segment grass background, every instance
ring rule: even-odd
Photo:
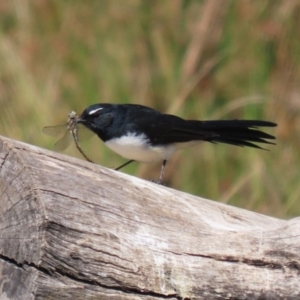
[[[262,151],[223,145],[212,145],[208,143],[177,153],[168,163],[165,178],[167,185],[193,194],[283,218],[288,218],[300,215],[300,157],[299,153],[300,109],[300,0],[251,1],[225,0],[160,0],[69,1],[53,0],[15,0],[0,2],[0,101],[1,107],[0,134],[21,141],[51,149],[55,140],[42,134],[42,126],[58,124],[65,121],[70,110],[80,112],[90,104],[102,102],[117,103],[135,103],[147,105],[162,111],[193,119],[230,119],[234,118],[263,119],[277,122],[279,127],[267,131],[277,136],[277,146],[267,147],[272,151]],[[109,167],[115,167],[124,162],[122,158],[108,150],[96,137],[82,144],[87,155],[100,164]],[[160,164],[148,165],[135,163],[122,171],[147,179],[159,177]],[[65,154],[81,157],[75,147],[71,147]]]

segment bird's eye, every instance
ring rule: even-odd
[[[99,112],[104,108],[99,108],[92,110],[87,114],[90,116],[97,116],[101,113]]]

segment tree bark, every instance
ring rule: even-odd
[[[0,223],[1,227],[0,252],[0,299],[18,299],[22,300],[41,299],[112,299],[116,300],[199,299],[300,299],[300,218],[284,221],[190,195],[93,164],[1,137],[0,142]]]

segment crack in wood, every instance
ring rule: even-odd
[[[17,261],[2,254],[0,254],[0,260],[4,261],[24,271],[29,267],[33,268],[42,273],[48,276],[52,276],[56,274],[67,278],[78,283],[91,285],[98,286],[104,289],[116,291],[123,292],[127,294],[139,295],[148,296],[154,297],[160,299],[171,299],[186,300],[190,300],[187,298],[183,298],[175,294],[165,295],[147,290],[144,291],[136,288],[126,287],[122,287],[123,283],[119,282],[120,286],[112,286],[104,285],[96,281],[77,277],[73,275],[58,269],[54,268],[54,270],[50,270],[46,268],[37,265],[31,262],[24,261],[23,263],[17,262]],[[77,275],[85,276],[83,273]],[[116,280],[115,281],[118,283],[118,281]]]
[[[20,263],[15,260],[1,254],[0,255],[0,260],[2,260],[10,264],[13,264],[14,266],[23,270],[25,270],[22,263]]]
[[[8,156],[9,156],[10,152],[10,150],[8,151],[7,152],[2,161],[0,167],[0,172],[2,170],[3,166],[4,165],[6,161]]]
[[[264,267],[272,269],[284,269],[285,266],[291,269],[298,270],[300,269],[300,264],[295,262],[290,262],[286,264],[281,264],[273,262],[266,261],[259,259],[253,259],[237,258],[233,256],[207,255],[200,254],[186,253],[177,253],[171,252],[174,254],[179,255],[183,255],[181,254],[192,256],[205,258],[223,262],[240,263],[244,263],[251,266],[262,267]]]

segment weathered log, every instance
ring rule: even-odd
[[[0,299],[115,299],[259,299],[300,299],[300,218],[284,221],[190,195],[174,190],[90,163],[5,138],[0,138],[1,237],[0,242]]]

